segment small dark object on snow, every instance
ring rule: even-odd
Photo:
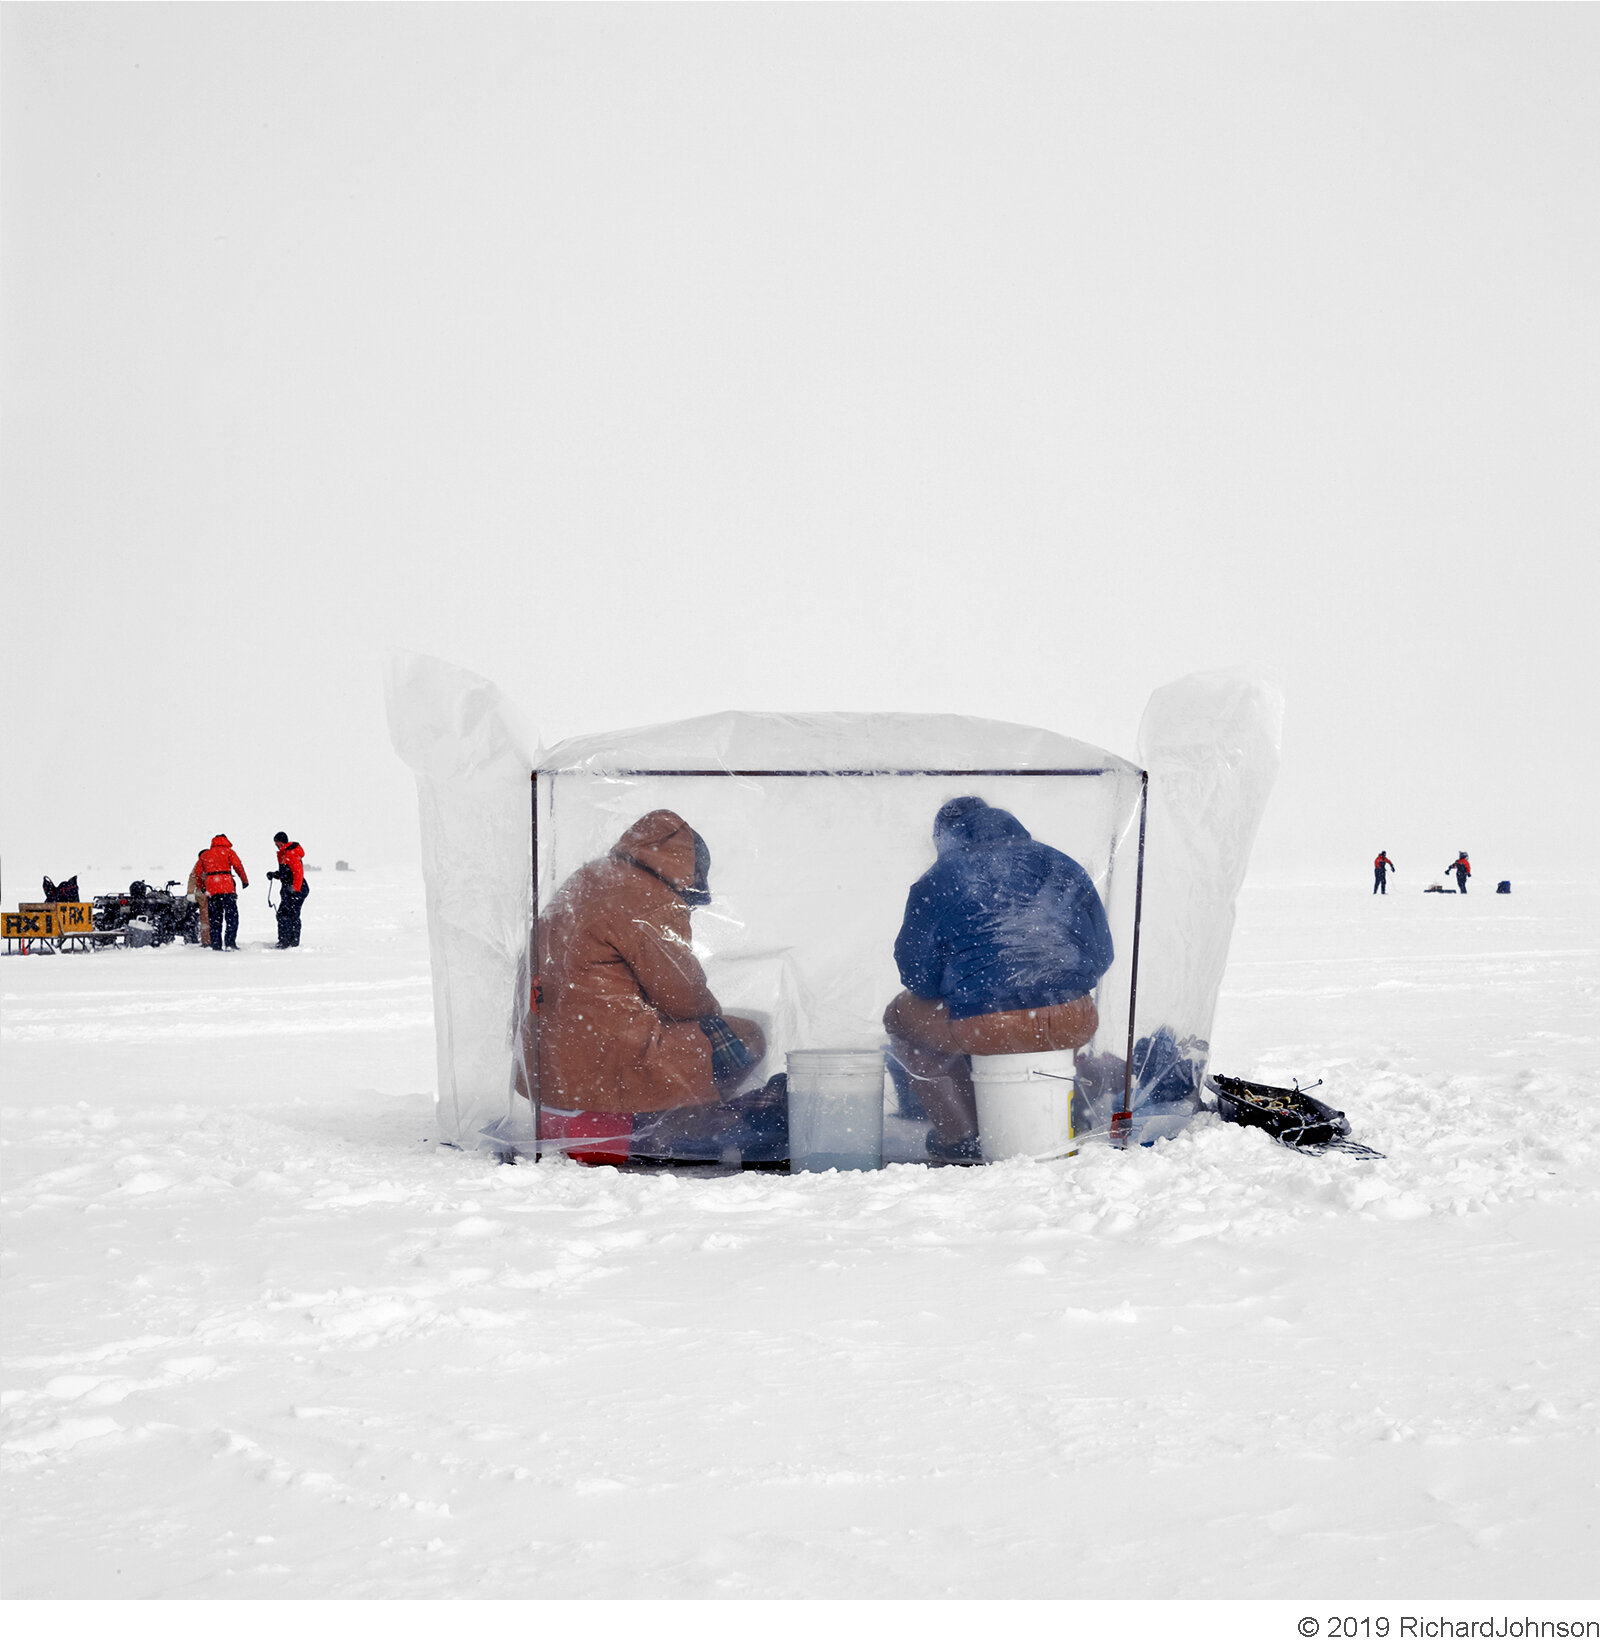
[[[1296,1087],[1286,1089],[1219,1075],[1206,1077],[1206,1086],[1218,1096],[1217,1112],[1222,1121],[1260,1128],[1290,1148],[1316,1156],[1331,1148],[1362,1158],[1379,1159],[1385,1155],[1349,1139],[1349,1122],[1343,1113]]]
[[[335,870],[338,872],[349,872],[353,869],[348,862],[341,859],[336,861]]]
[[[44,903],[80,903],[80,898],[77,874],[57,885],[47,876],[43,878]]]
[[[1511,884],[1509,880],[1503,880],[1498,883],[1496,892],[1500,894],[1505,894],[1509,895],[1511,892]]]
[[[1458,891],[1453,888],[1448,888],[1438,884],[1434,884],[1425,888],[1424,892],[1428,893],[1449,894],[1453,894]]]

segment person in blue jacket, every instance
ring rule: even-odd
[[[894,954],[904,989],[884,1013],[892,1052],[933,1124],[927,1145],[931,1162],[978,1162],[970,1056],[1081,1048],[1093,1038],[1099,1018],[1089,994],[1113,961],[1114,949],[1104,907],[1085,868],[1065,854],[1034,839],[1014,815],[970,795],[943,804],[934,820],[935,865],[911,887]]]

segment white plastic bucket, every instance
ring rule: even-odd
[[[1075,1154],[1072,1106],[1075,1075],[1074,1053],[1068,1050],[971,1057],[981,1151],[986,1162],[1016,1157],[1049,1158]]]
[[[795,1171],[870,1170],[882,1168],[885,1065],[881,1049],[816,1049],[789,1051],[787,1058],[790,1167]]]

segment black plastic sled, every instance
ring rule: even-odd
[[[1262,1129],[1291,1149],[1310,1155],[1321,1155],[1331,1150],[1364,1159],[1381,1159],[1386,1155],[1348,1138],[1350,1125],[1344,1114],[1296,1087],[1285,1089],[1219,1074],[1205,1077],[1206,1086],[1218,1097],[1216,1112],[1223,1121]]]

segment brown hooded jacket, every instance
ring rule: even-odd
[[[540,926],[542,945],[539,1069],[540,1103],[556,1107],[612,1113],[651,1112],[716,1101],[710,1042],[696,1021],[722,1012],[691,947],[690,909],[680,890],[695,886],[694,834],[680,815],[660,809],[634,822],[607,856],[584,865],[561,887]]]

